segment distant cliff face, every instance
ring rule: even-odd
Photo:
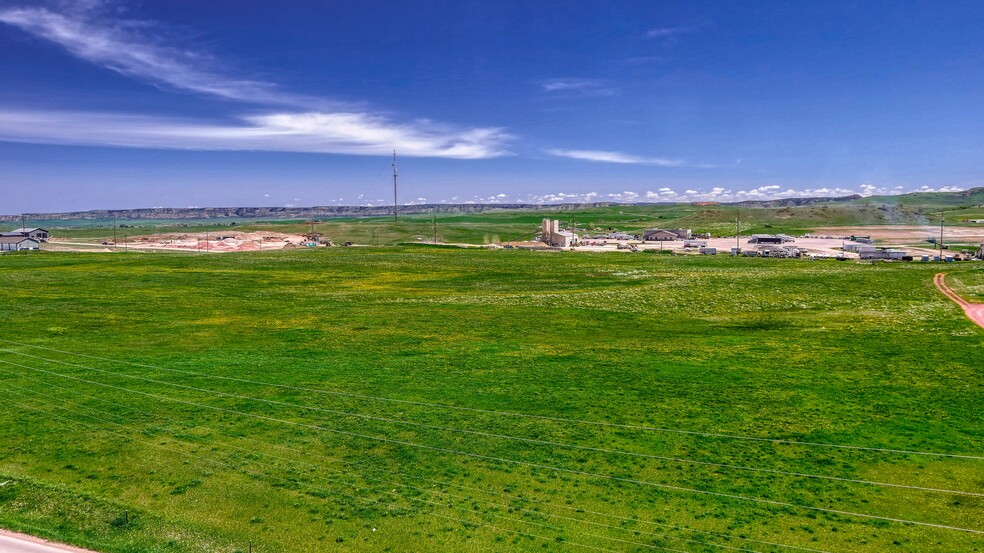
[[[115,210],[95,210],[76,212],[50,213],[28,213],[21,215],[1,215],[0,222],[17,222],[23,217],[35,223],[48,220],[84,220],[116,218],[120,220],[153,219],[267,218],[363,217],[393,215],[393,206],[316,206],[310,207],[224,207],[189,208],[150,208]],[[537,210],[546,209],[564,211],[618,205],[610,202],[599,203],[543,205],[531,204],[428,204],[399,206],[399,214],[446,213],[473,213],[506,210]]]
[[[840,203],[856,201],[864,198],[860,194],[848,195],[850,196],[834,197],[791,198],[772,200],[764,200],[760,201],[752,200],[727,204],[725,205],[732,205],[746,207],[771,208],[778,207],[792,207],[813,205],[823,203]]]
[[[109,219],[115,217],[120,220],[155,219],[295,218],[388,216],[392,214],[392,206],[316,206],[311,207],[234,207],[180,208],[153,208],[114,210],[98,210],[58,213],[29,213],[13,215],[0,215],[0,222],[20,222],[22,217],[36,224],[42,221]],[[911,199],[914,206],[928,198],[963,202],[972,201],[976,203],[984,200],[984,186],[959,192],[913,193],[895,196],[874,196],[865,198],[857,194],[839,197],[790,198],[771,200],[755,200],[718,204],[754,208],[796,207],[827,203],[847,203],[859,201],[896,203],[900,200]],[[519,210],[536,211],[566,211],[622,205],[640,205],[609,202],[591,203],[541,204],[428,204],[399,206],[400,214],[445,213],[476,213],[490,211]],[[719,205],[715,202],[694,202],[695,205]]]

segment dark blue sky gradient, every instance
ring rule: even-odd
[[[984,155],[984,2],[529,2],[481,1],[416,2],[188,1],[162,2],[102,2],[86,9],[61,2],[0,2],[0,212],[197,205],[326,205],[388,201],[389,148],[401,149],[401,200],[408,202],[728,199],[965,188],[981,184]],[[362,156],[329,144],[318,154],[279,144],[277,136],[265,136],[261,146],[241,148],[201,137],[203,127],[243,125],[243,118],[316,113],[360,113],[387,128],[422,129],[454,142],[475,129],[500,128],[495,138],[480,138],[480,159],[460,159],[442,146],[418,149],[370,128]],[[233,99],[179,85],[163,77],[115,71],[113,60],[88,58],[29,25],[49,14],[84,23],[87,34],[107,31],[218,81],[264,81],[287,100]],[[167,143],[120,148],[112,137],[118,123],[100,118],[107,114],[145,117],[118,132],[140,133],[147,121],[183,121],[200,140],[186,147],[181,135],[169,135]],[[45,114],[53,123],[42,132],[9,123],[20,113]]]

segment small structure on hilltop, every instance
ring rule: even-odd
[[[643,231],[643,241],[664,241],[687,240],[691,239],[692,235],[691,229],[664,229],[654,228]]]
[[[40,241],[36,239],[24,236],[0,236],[0,251],[11,251],[34,250],[40,250]]]
[[[543,219],[541,229],[541,241],[554,247],[570,247],[577,244],[577,236],[573,231],[560,230],[560,224],[559,220]]]
[[[45,229],[39,228],[19,228],[12,231],[0,233],[0,237],[25,237],[33,239],[39,242],[47,242],[50,233]]]

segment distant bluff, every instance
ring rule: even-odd
[[[199,207],[177,208],[147,208],[112,210],[95,210],[54,213],[30,213],[11,215],[0,215],[0,222],[17,222],[23,217],[34,222],[49,220],[86,220],[115,218],[119,220],[154,219],[195,219],[260,218],[282,219],[289,218],[365,217],[393,215],[393,206],[316,206],[312,207]],[[492,211],[515,210],[535,211],[544,209],[564,211],[619,205],[611,202],[597,203],[575,203],[550,205],[530,204],[434,204],[404,205],[399,207],[400,214],[446,213],[476,213]]]

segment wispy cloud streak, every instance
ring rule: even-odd
[[[663,27],[652,28],[647,31],[646,36],[650,38],[669,38],[679,36],[679,35],[692,33],[697,31],[704,27],[706,23],[689,26]]]
[[[103,20],[89,15],[87,11],[77,11],[67,15],[41,7],[0,8],[0,22],[16,27],[32,35],[59,45],[75,57],[103,67],[129,77],[182,90],[214,96],[229,100],[268,104],[315,107],[325,108],[331,103],[323,99],[291,94],[268,82],[232,78],[209,68],[216,64],[207,55],[163,44],[161,39],[150,35],[145,31],[156,26],[144,22]]]
[[[615,87],[606,86],[602,81],[591,79],[575,79],[567,78],[565,79],[553,79],[541,82],[540,84],[543,91],[549,93],[563,93],[574,94],[582,96],[610,96],[615,94],[619,91]]]
[[[366,155],[386,155],[395,148],[407,156],[479,159],[509,155],[502,145],[511,137],[500,128],[484,128],[457,130],[421,123],[399,124],[377,115],[362,113],[296,113],[247,116],[233,123],[221,123],[119,114],[76,112],[0,111],[0,140],[33,143],[167,149],[280,151]]]
[[[366,111],[364,107],[317,97],[293,94],[270,82],[230,77],[211,56],[171,45],[161,37],[162,27],[152,22],[106,18],[99,13],[99,3],[79,3],[61,13],[44,7],[0,7],[0,21],[64,48],[71,55],[126,76],[159,86],[222,99],[265,106],[270,112],[239,117],[233,124],[111,113],[12,111],[0,114],[0,136],[2,140],[41,143],[158,148],[226,150],[258,150],[378,155],[398,148],[403,155],[473,159],[507,155],[504,145],[511,137],[500,128],[458,128],[425,120],[400,121]]]
[[[680,166],[686,164],[681,160],[677,160],[661,158],[643,157],[614,151],[588,150],[546,149],[546,153],[553,156],[589,161],[625,164],[645,164],[669,167],[676,166]]]

